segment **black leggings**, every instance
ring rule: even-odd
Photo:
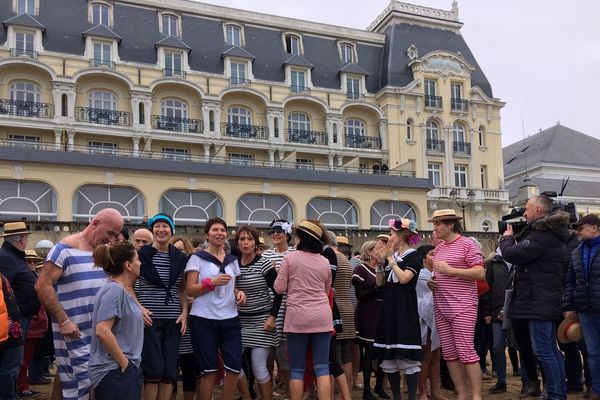
[[[373,366],[373,343],[361,340],[358,340],[359,350],[362,357],[362,361],[363,383],[365,389],[371,389],[370,382]],[[382,385],[384,374],[378,366],[376,369],[376,388]]]
[[[338,348],[339,345],[335,336],[336,335],[332,335],[330,340],[329,359],[329,363],[330,375],[336,378],[340,376],[345,374],[341,366],[340,360],[338,358],[339,353]]]
[[[512,328],[514,333],[518,348],[519,354],[528,378],[530,382],[537,382],[538,380],[536,358],[533,351],[530,334],[528,320],[524,319],[511,319]]]

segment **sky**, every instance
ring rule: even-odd
[[[492,86],[494,96],[507,103],[502,112],[503,147],[558,123],[600,139],[600,22],[600,1],[596,0],[458,0],[459,18],[464,25],[460,31]],[[264,13],[360,29],[364,29],[389,5],[389,0],[201,0],[207,3]],[[423,6],[450,10],[453,0],[412,0],[407,2]]]

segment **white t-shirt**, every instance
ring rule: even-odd
[[[234,259],[225,266],[225,272],[233,278],[224,286],[216,286],[214,290],[199,296],[194,299],[190,314],[199,317],[216,320],[233,318],[238,316],[237,308],[234,290],[235,284],[235,278],[240,275],[240,270],[237,259]],[[211,261],[202,258],[195,254],[189,257],[185,272],[194,271],[199,272],[197,283],[201,283],[203,279],[216,277],[220,272],[220,267]]]

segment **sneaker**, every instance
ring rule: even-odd
[[[29,389],[18,393],[18,398],[33,398],[38,397],[41,393],[41,392]]]
[[[497,383],[489,389],[489,393],[492,394],[504,393],[507,390],[506,383],[503,383],[499,382]]]

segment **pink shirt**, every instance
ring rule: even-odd
[[[331,287],[332,277],[329,263],[327,259],[319,254],[314,254],[303,251],[294,251],[285,256],[279,269],[277,278],[274,284],[275,291],[280,294],[287,292],[287,302],[284,326],[284,332],[299,333],[306,333],[329,332],[333,330],[332,313],[328,299],[328,293]]]
[[[434,276],[437,287],[433,293],[435,305],[442,313],[448,316],[455,316],[463,312],[466,307],[473,306],[477,306],[478,302],[476,281],[470,281],[457,277],[435,272]],[[451,267],[467,269],[476,266],[483,266],[484,260],[479,247],[470,239],[460,235],[457,239],[452,242],[441,242],[434,250],[434,261],[446,261]]]

